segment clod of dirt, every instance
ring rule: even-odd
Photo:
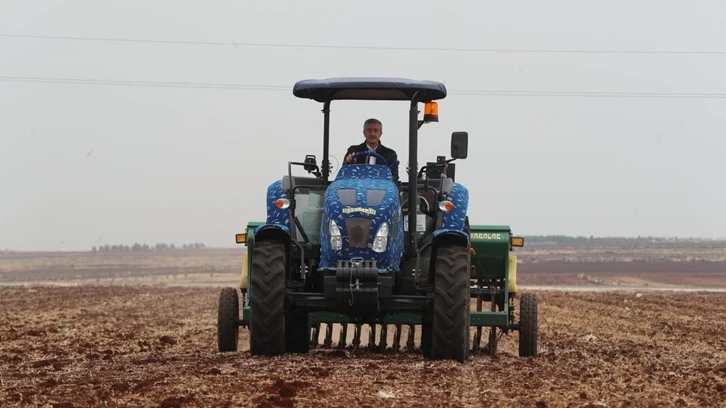
[[[308,383],[300,381],[287,382],[281,379],[277,379],[268,389],[270,393],[278,393],[281,397],[286,398],[290,398],[294,397],[299,389],[309,384]]]
[[[344,349],[339,349],[330,354],[332,355],[330,356],[341,358],[350,358],[350,352]]]
[[[159,338],[159,341],[163,344],[171,345],[175,345],[177,342],[177,341],[169,336],[164,335]]]
[[[126,392],[130,389],[130,385],[126,382],[122,382],[124,383],[115,383],[111,386],[111,390],[115,392],[122,393]]]
[[[331,376],[333,369],[329,367],[311,367],[308,371],[317,378],[325,378]]]
[[[44,367],[51,366],[55,363],[57,363],[57,359],[44,359],[46,360],[41,360],[33,362],[31,366],[35,368],[39,368]]]
[[[58,381],[52,378],[48,378],[40,383],[39,385],[45,387],[53,387],[57,385],[58,385]]]
[[[252,401],[256,402],[258,408],[293,408],[295,405],[293,400],[273,395],[274,396],[262,397],[257,397]]]
[[[291,398],[295,397],[300,389],[310,385],[308,382],[295,380],[295,381],[288,382],[279,378],[275,378],[273,383],[266,387],[265,392],[273,395],[260,395],[253,400],[257,405],[259,407],[295,407],[294,401]]]
[[[160,405],[161,408],[179,408],[185,404],[189,404],[195,401],[193,397],[168,397],[161,402]]]

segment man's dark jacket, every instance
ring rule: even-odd
[[[385,158],[389,166],[395,165],[391,167],[391,171],[394,183],[398,183],[399,179],[398,172],[398,164],[394,165],[398,160],[396,151],[390,148],[385,147],[379,142],[378,146],[374,151]],[[350,153],[354,153],[368,151],[368,147],[366,141],[358,145],[353,145],[349,147],[344,157],[343,162],[344,166],[346,164],[345,159]],[[364,156],[362,157],[354,158],[352,163],[366,163],[368,156]]]

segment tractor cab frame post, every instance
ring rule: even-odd
[[[407,251],[407,256],[418,251],[418,246],[416,230],[417,210],[417,205],[413,204],[417,202],[417,173],[418,167],[417,160],[418,146],[417,148],[419,123],[418,120],[418,98],[419,92],[415,92],[411,99],[409,115],[409,163],[408,176],[409,180],[408,193],[408,222],[410,234],[409,235],[409,241]],[[416,273],[418,273],[418,261],[416,265]]]
[[[321,172],[323,177],[323,181],[324,185],[328,185],[329,181],[330,166],[328,158],[329,154],[330,122],[330,108],[331,100],[326,100],[323,105],[324,124],[323,129],[323,150],[322,167]]]

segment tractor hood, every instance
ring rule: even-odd
[[[321,228],[321,269],[336,269],[338,261],[365,260],[375,260],[380,272],[399,271],[404,241],[399,191],[392,179],[391,173],[387,166],[364,164],[343,165],[336,178],[326,190],[323,218]]]

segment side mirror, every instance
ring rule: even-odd
[[[468,132],[453,132],[451,139],[451,157],[454,159],[463,159],[467,158],[468,150]]]

